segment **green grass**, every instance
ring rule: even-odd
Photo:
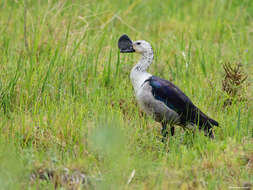
[[[253,46],[253,2],[249,0],[233,0],[229,1],[219,0],[206,1],[196,0],[159,1],[147,0],[126,1],[78,0],[27,1],[25,6],[23,1],[5,0],[0,2],[0,143],[0,184],[3,189],[152,189],[229,189],[229,187],[242,187],[253,182],[253,125],[252,120],[253,106],[252,102]],[[139,59],[139,55],[119,54],[116,41],[125,32],[134,40],[143,39],[151,43],[155,51],[155,60],[149,70],[154,75],[170,80],[182,89],[198,107],[221,124],[215,131],[216,138],[212,140],[205,137],[202,132],[190,133],[177,127],[175,137],[171,138],[164,145],[161,141],[160,125],[147,116],[140,114],[129,78],[130,70]],[[221,89],[225,73],[222,65],[227,62],[242,64],[242,70],[248,77],[241,87],[238,96],[232,98],[232,105],[225,107],[223,106],[229,95]],[[85,174],[86,184],[60,179],[68,170],[69,176],[76,172]],[[132,179],[127,183],[133,171]],[[51,171],[53,177],[48,176]]]

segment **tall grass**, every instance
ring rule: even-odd
[[[226,189],[253,184],[253,143],[252,110],[253,30],[253,4],[251,0],[225,1],[219,0],[207,1],[195,0],[189,1],[183,0],[158,2],[153,0],[119,1],[82,1],[78,0],[48,1],[16,1],[2,0],[0,4],[0,147],[0,181],[5,189],[52,189],[56,188],[113,189]],[[117,46],[117,40],[125,32],[134,40],[142,39],[150,41],[155,51],[155,60],[149,71],[155,75],[170,80],[182,89],[198,107],[221,124],[215,131],[215,139],[211,140],[205,137],[202,132],[188,132],[176,127],[176,137],[170,137],[167,143],[161,143],[160,125],[147,116],[141,113],[136,103],[129,77],[130,70],[139,59],[138,55],[120,55]],[[228,62],[241,62],[244,74],[248,75],[247,81],[240,87],[242,99],[234,97],[230,106],[223,106],[228,96],[222,89],[222,82],[224,75],[222,64]],[[76,171],[85,176],[86,183],[73,181],[71,177],[66,180],[60,180],[67,170],[70,177]]]

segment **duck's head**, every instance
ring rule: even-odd
[[[128,36],[124,34],[119,38],[118,45],[119,48],[121,53],[131,53],[136,52],[142,54],[148,53],[152,52],[152,48],[150,44],[147,42],[143,40],[140,40],[133,42],[131,40]]]

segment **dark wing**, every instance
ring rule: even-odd
[[[147,80],[152,88],[152,93],[155,98],[163,102],[170,108],[177,112],[180,116],[180,122],[183,126],[184,125],[188,122],[193,122],[191,123],[199,124],[199,126],[208,125],[208,121],[209,122],[214,125],[218,125],[218,123],[207,116],[199,109],[195,106],[192,102],[180,89],[170,82],[166,80],[153,76]]]

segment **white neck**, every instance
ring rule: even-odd
[[[148,79],[152,75],[146,71],[152,62],[154,57],[152,49],[151,50],[151,51],[143,53],[141,58],[138,62],[133,68],[131,71],[130,76],[135,92],[136,94],[138,90],[139,88],[140,90],[142,83],[143,85],[144,81]]]

